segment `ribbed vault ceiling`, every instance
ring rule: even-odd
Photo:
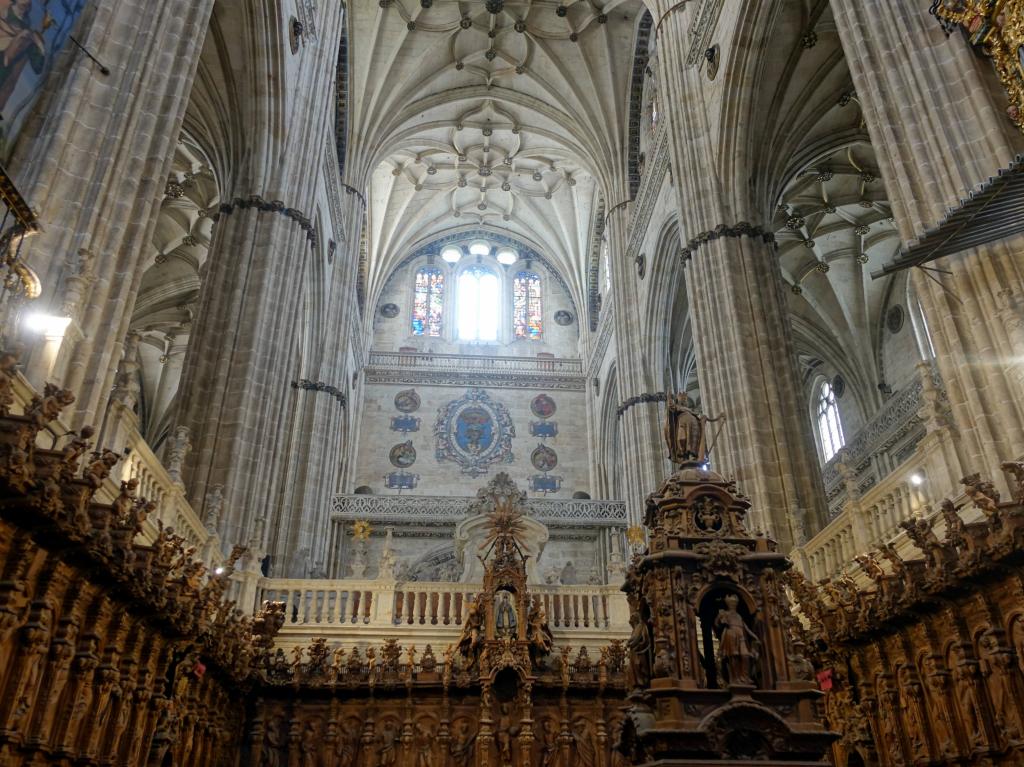
[[[413,250],[442,233],[480,227],[516,236],[544,255],[563,274],[578,306],[584,304],[586,252],[598,193],[614,196],[626,188],[629,92],[637,21],[643,7],[639,0],[516,1],[386,0],[350,4],[349,26],[348,153],[345,182],[358,189],[367,188],[367,288],[372,302],[394,266]]]

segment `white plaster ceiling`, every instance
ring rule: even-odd
[[[389,0],[349,4],[348,160],[344,180],[355,188],[367,188],[367,295],[373,303],[391,270],[410,252],[442,233],[485,227],[518,238],[543,254],[564,277],[578,307],[585,305],[586,261],[593,215],[599,194],[626,188],[629,93],[637,19],[644,8],[638,0],[565,0],[565,15],[558,15],[560,3],[547,0],[508,0],[501,2],[438,0]]]

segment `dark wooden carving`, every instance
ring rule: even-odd
[[[750,503],[733,484],[689,459],[647,501],[645,524],[649,534],[649,547],[630,566],[624,588],[629,599],[633,632],[629,641],[629,707],[618,746],[633,764],[682,765],[725,763],[824,765],[827,749],[836,736],[822,726],[816,707],[821,697],[802,649],[781,577],[791,564],[766,537],[750,535],[742,524]]]

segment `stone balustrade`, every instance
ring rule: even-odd
[[[428,353],[415,351],[371,351],[365,374],[368,383],[398,384],[415,383],[443,385],[531,388],[542,388],[568,390],[582,390],[586,387],[582,359],[572,358],[511,356],[507,357]]]
[[[469,605],[480,590],[480,584],[436,582],[398,582],[386,580],[326,579],[277,579],[261,578],[255,591],[254,607],[267,600],[284,602],[286,619],[278,644],[307,644],[312,638],[323,636],[333,641],[355,643],[393,636],[406,643],[431,643],[440,648],[457,641]],[[540,599],[556,640],[564,643],[602,645],[613,639],[626,639],[630,633],[628,604],[618,586],[561,586],[531,585],[531,594]]]
[[[927,516],[943,497],[960,498],[960,491],[949,483],[948,477],[960,476],[959,468],[950,454],[949,436],[943,432],[926,435],[907,459],[878,483],[871,485],[862,496],[853,491],[845,497],[843,507],[822,530],[792,552],[792,559],[801,564],[807,576],[816,582],[839,573],[845,568],[857,570],[852,558],[885,542],[893,542],[899,546],[905,538],[899,523],[914,516]]]
[[[924,420],[921,415],[923,383],[919,377],[890,397],[880,411],[847,442],[845,446],[823,467],[822,473],[830,519],[836,518],[850,499],[849,487],[851,478],[858,494],[867,493],[909,459],[926,432]],[[935,372],[930,371],[936,381]]]

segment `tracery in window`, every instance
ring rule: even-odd
[[[514,337],[518,339],[523,338],[533,340],[541,339],[543,333],[542,320],[542,305],[541,280],[539,275],[533,272],[521,271],[516,274],[513,284],[513,323]]]
[[[458,336],[460,340],[493,342],[498,339],[501,299],[498,277],[490,270],[480,265],[473,265],[462,272],[458,280]]]
[[[444,293],[444,273],[438,267],[425,267],[416,272],[412,316],[412,334],[437,337],[441,336]]]
[[[831,385],[828,381],[822,381],[817,391],[817,424],[823,457],[825,463],[832,459],[844,444],[844,440],[839,413],[834,392]]]

